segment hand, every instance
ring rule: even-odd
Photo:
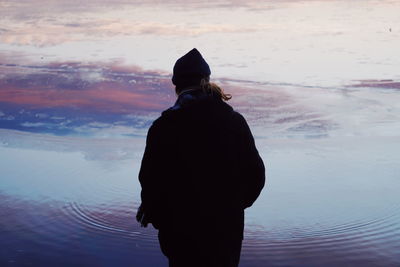
[[[148,222],[145,214],[143,205],[141,204],[139,208],[138,209],[136,216],[136,220],[140,223],[142,227],[147,227],[147,226],[149,222]]]

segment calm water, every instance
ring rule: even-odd
[[[175,98],[170,80],[172,66],[176,59],[194,47],[200,50],[212,68],[212,78],[234,96],[230,104],[247,118],[267,168],[267,185],[255,205],[246,211],[246,227],[240,266],[400,266],[400,84],[398,48],[400,44],[400,1],[376,1],[215,1],[206,5],[197,1],[123,1],[97,0],[77,5],[68,1],[0,1],[0,266],[166,266],[153,228],[140,228],[134,218],[140,201],[137,177],[148,127],[161,111],[173,104]]]
[[[2,176],[0,210],[2,235],[0,257],[2,266],[46,265],[143,266],[165,266],[166,262],[159,250],[155,231],[139,227],[134,219],[139,200],[139,185],[136,179],[140,160],[140,151],[143,147],[144,140],[140,138],[116,140],[87,140],[79,138],[65,138],[1,131],[2,146],[0,151]],[[267,159],[268,183],[256,204],[247,211],[246,227],[241,266],[323,266],[327,265],[396,266],[400,263],[399,251],[400,247],[399,156],[400,143],[397,137],[377,138],[376,137],[294,140],[258,140],[262,158]]]

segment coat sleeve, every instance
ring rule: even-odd
[[[240,149],[239,163],[240,167],[239,168],[242,181],[243,188],[244,208],[248,208],[253,204],[260,194],[265,184],[265,169],[263,161],[258,152],[257,148],[256,148],[254,139],[250,129],[246,121],[242,115],[238,114],[238,127],[240,134],[239,140],[238,141]]]
[[[139,173],[139,180],[142,188],[141,193],[142,207],[146,217],[146,221],[152,223],[155,228],[159,228],[163,215],[162,216],[163,209],[162,205],[165,193],[163,191],[165,179],[166,165],[167,160],[165,139],[162,133],[162,130],[157,123],[153,123],[148,132],[144,154],[143,156]]]

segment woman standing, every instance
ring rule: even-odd
[[[172,81],[176,88],[178,98],[174,106],[163,112],[160,118],[154,121],[148,132],[146,147],[142,161],[139,177],[142,188],[141,197],[143,202],[136,218],[145,226],[150,222],[159,232],[159,240],[162,252],[168,257],[170,266],[238,266],[244,229],[244,209],[250,207],[260,194],[265,182],[265,171],[263,162],[256,149],[253,137],[244,118],[225,102],[232,97],[224,93],[222,89],[209,81],[211,72],[209,66],[197,50],[193,49],[177,61],[174,67]]]

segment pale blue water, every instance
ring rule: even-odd
[[[0,150],[2,176],[0,188],[1,204],[0,208],[2,233],[0,258],[2,266],[69,266],[73,265],[92,266],[165,266],[166,262],[159,249],[155,231],[150,228],[140,228],[135,220],[135,212],[139,202],[139,185],[137,178],[144,138],[106,139],[69,138],[38,135],[2,130],[0,136],[2,143]],[[345,137],[339,138],[305,139],[257,139],[257,144],[267,167],[267,185],[257,202],[246,213],[246,227],[241,266],[336,266],[340,265],[361,266],[395,266],[400,264],[399,251],[400,246],[399,157],[400,143],[398,137],[377,138],[373,137]]]
[[[400,1],[230,1],[220,0],[204,3],[196,1],[119,1],[99,0],[76,4],[69,1],[0,1],[0,266],[167,266],[159,248],[155,231],[151,228],[140,228],[134,218],[139,202],[138,170],[144,147],[146,130],[161,111],[171,105],[175,98],[170,80],[173,62],[195,46],[199,49],[211,66],[213,79],[234,96],[230,103],[246,117],[256,138],[257,145],[267,167],[267,185],[255,205],[246,211],[246,225],[241,266],[400,266],[400,90],[399,62],[400,32]]]

